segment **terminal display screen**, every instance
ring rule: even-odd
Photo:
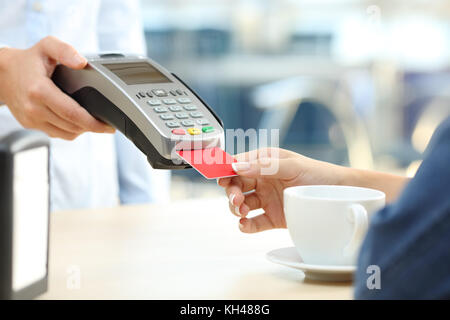
[[[107,68],[128,85],[144,84],[155,83],[168,83],[172,81],[150,64],[146,62],[139,62],[135,63],[125,63],[103,64],[103,66]]]

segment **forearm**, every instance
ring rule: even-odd
[[[0,44],[0,83],[5,83],[3,82],[7,81],[2,74],[3,74],[2,70],[6,60],[5,54],[7,49],[9,48],[5,47],[2,47]],[[4,105],[4,97],[2,97],[2,90],[0,90],[0,107]]]
[[[410,179],[402,176],[391,174],[373,171],[356,169],[350,168],[346,168],[346,172],[345,177],[342,184],[350,185],[369,188],[376,189],[382,191],[386,194],[386,199],[387,203],[395,201],[402,191],[404,187],[409,181]]]

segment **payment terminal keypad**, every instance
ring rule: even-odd
[[[155,112],[160,114],[160,121],[163,121],[167,127],[172,129],[179,134],[184,131],[181,128],[185,127],[190,135],[195,135],[215,132],[214,128],[210,126],[210,121],[204,117],[204,114],[198,110],[198,106],[194,104],[189,97],[176,97],[177,95],[181,95],[184,93],[180,91],[169,91],[169,94],[174,97],[172,99],[165,90],[160,89],[156,89],[151,91],[152,96],[161,97],[161,99],[152,98],[147,101],[147,105]],[[203,127],[204,130],[195,128],[197,127]]]

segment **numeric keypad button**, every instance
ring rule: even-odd
[[[170,111],[175,112],[182,111],[182,107],[180,106],[170,106],[169,109]]]
[[[173,120],[174,118],[175,117],[171,114],[164,114],[160,115],[160,118],[163,120]]]
[[[203,117],[203,113],[201,112],[191,112],[190,115],[192,118],[199,118]]]
[[[163,107],[155,107],[154,110],[156,113],[164,113],[168,111],[167,108]]]
[[[185,105],[184,108],[186,111],[193,111],[197,110],[197,106],[193,105]]]
[[[183,126],[188,127],[194,126],[194,122],[191,120],[184,120],[181,122]]]
[[[166,121],[166,126],[170,128],[175,128],[180,127],[180,123],[176,121],[168,121],[167,123]]]
[[[177,113],[175,114],[176,118],[181,119],[185,119],[189,118],[188,114],[186,113]]]
[[[152,99],[152,100],[147,101],[147,104],[153,107],[156,106],[160,106],[161,104],[161,100],[156,99]]]
[[[178,102],[182,104],[187,104],[192,103],[191,99],[187,98],[180,98],[179,97]]]

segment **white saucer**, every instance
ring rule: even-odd
[[[303,262],[295,247],[290,247],[286,248],[281,248],[271,251],[266,254],[267,259],[272,262],[283,265],[303,271],[305,275],[305,278],[312,280],[325,281],[351,281],[356,268],[355,266],[339,266],[317,265],[307,264]]]

